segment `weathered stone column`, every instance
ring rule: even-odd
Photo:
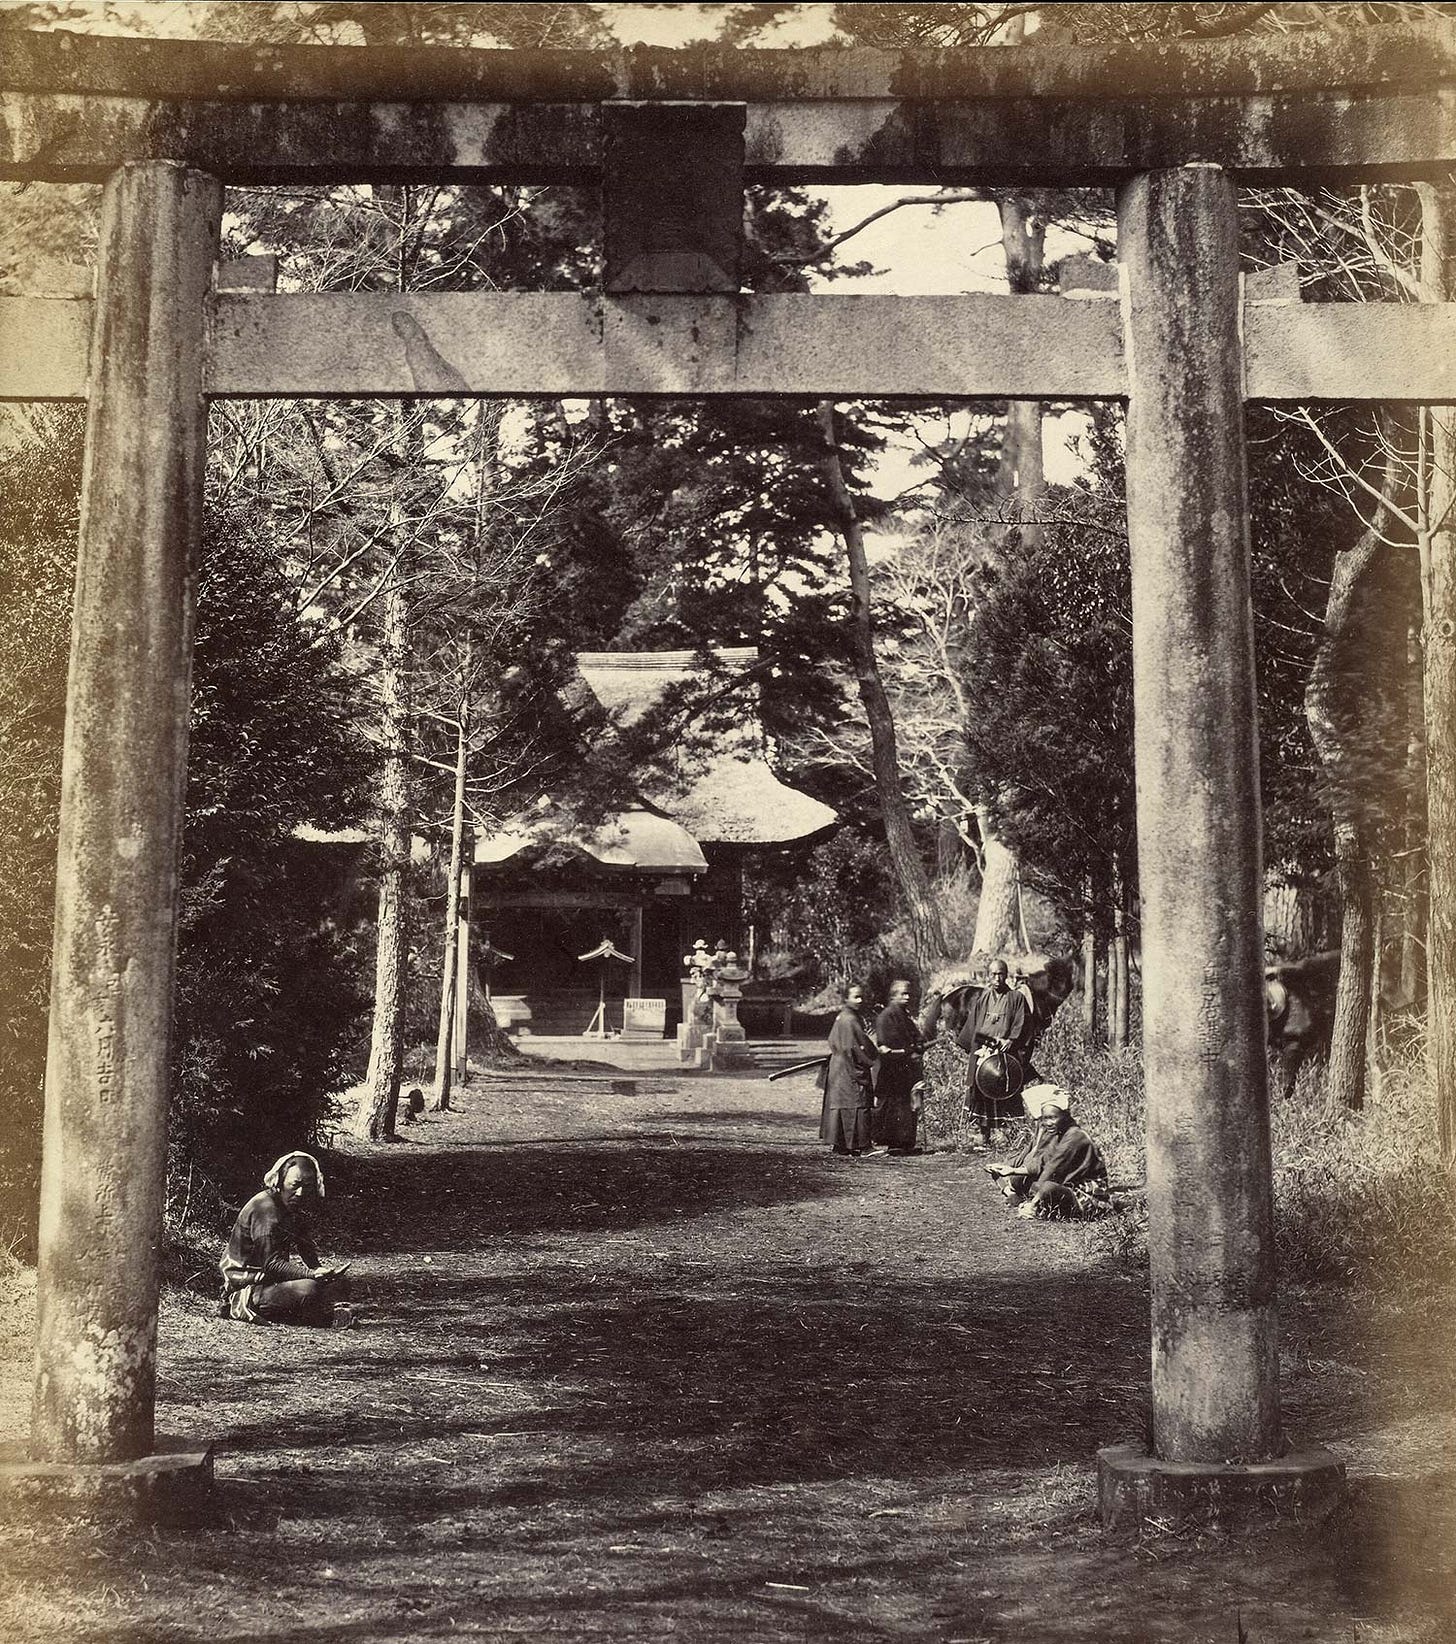
[[[1129,396],[1126,478],[1132,577],[1136,751],[1152,1300],[1153,1445],[1163,1462],[1250,1462],[1271,1459],[1282,1449],[1263,987],[1261,827],[1249,562],[1236,200],[1233,183],[1217,166],[1199,165],[1141,176],[1125,188],[1118,207]]]
[[[166,161],[126,165],[107,185],[103,205],[63,770],[40,1217],[39,1305],[31,1452],[38,1461],[116,1463],[152,1450],[159,1243],[163,1203],[178,871],[188,721],[195,551],[200,525],[207,424],[203,387],[205,304],[217,243],[222,194],[219,182]]]

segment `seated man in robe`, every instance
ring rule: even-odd
[[[1022,1097],[1037,1126],[1031,1148],[1023,1160],[1015,1165],[997,1163],[987,1166],[988,1174],[1001,1180],[1004,1195],[1018,1204],[1016,1214],[1023,1219],[1090,1219],[1113,1208],[1108,1192],[1106,1164],[1092,1139],[1073,1121],[1068,1094],[1055,1084],[1043,1083],[1027,1087]]]
[[[224,1281],[224,1294],[219,1306],[220,1315],[248,1322],[294,1324],[347,1328],[354,1320],[346,1303],[348,1265],[321,1265],[307,1214],[324,1199],[323,1171],[311,1154],[295,1151],[280,1157],[265,1175],[263,1189],[242,1207],[219,1265]]]

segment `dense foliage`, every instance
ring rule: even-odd
[[[182,875],[184,886],[179,938],[173,1145],[236,1190],[248,1185],[244,1161],[312,1139],[330,1093],[344,1084],[345,1056],[366,1000],[346,959],[355,937],[345,859],[339,847],[294,838],[300,824],[330,831],[356,815],[369,760],[350,715],[334,644],[320,643],[315,624],[299,619],[292,585],[278,564],[272,545],[247,519],[213,510],[206,523],[200,576]]]
[[[26,1225],[38,1176],[60,771],[82,425],[78,411],[36,412],[29,437],[0,448],[0,859],[5,863],[0,882],[0,1106],[7,1118],[0,1132],[0,1245]]]
[[[206,521],[199,586],[181,920],[173,1113],[173,1146],[230,1191],[242,1188],[237,1164],[273,1144],[308,1141],[343,1073],[343,1057],[363,1002],[344,956],[354,938],[339,864],[328,849],[294,840],[298,824],[335,825],[355,807],[366,762],[340,700],[335,656],[297,612],[291,587],[250,522],[214,509]],[[10,1235],[29,1226],[38,1167],[61,752],[79,482],[81,418],[67,411],[48,415],[0,450],[0,703],[0,842],[6,861],[0,912],[4,1012],[0,1088],[8,1121],[0,1142],[0,1232]]]
[[[786,776],[836,804],[847,824],[836,839],[755,869],[747,912],[807,989],[875,964],[905,906],[884,846],[885,785],[872,777],[851,671],[845,564],[815,405],[783,400],[542,402],[490,413],[448,401],[219,407],[200,601],[178,1011],[177,1149],[226,1177],[233,1161],[309,1135],[332,1089],[357,1072],[373,935],[349,884],[379,865],[375,856],[293,842],[296,824],[363,820],[392,724],[412,763],[408,824],[442,854],[449,841],[456,738],[470,743],[469,813],[487,827],[549,793],[562,829],[594,820],[644,786],[664,754],[717,736],[743,709],[705,659],[711,646],[756,645],[761,662],[750,676]],[[1135,880],[1130,616],[1118,414],[1092,417],[1082,481],[1041,494],[1035,520],[1006,517],[1001,407],[981,407],[963,439],[926,440],[927,480],[895,519],[869,493],[885,440],[928,429],[931,407],[860,405],[839,411],[842,472],[864,523],[893,527],[874,569],[874,626],[924,858],[936,851],[943,900],[961,899],[986,828],[994,826],[1075,940],[1089,882],[1104,923],[1113,879]],[[1322,893],[1334,884],[1331,817],[1350,814],[1414,942],[1424,834],[1416,560],[1403,533],[1371,561],[1337,645],[1325,628],[1331,570],[1363,527],[1348,495],[1380,480],[1384,443],[1412,445],[1409,423],[1326,407],[1316,419],[1252,412],[1249,421],[1253,581],[1267,862]],[[6,1092],[13,1112],[0,1190],[34,1176],[80,422],[70,413],[33,412],[0,447],[0,814],[8,869],[0,896]],[[227,252],[278,252],[285,287],[319,290],[587,290],[600,276],[600,201],[590,188],[380,186],[230,190]],[[1245,195],[1248,266],[1299,261],[1305,298],[1407,296],[1420,217],[1413,195],[1392,186],[1348,196]],[[597,6],[209,6],[204,32],[233,39],[582,46],[611,39]],[[1316,14],[1363,27],[1408,7],[1071,6],[1039,9],[1045,37],[1068,43],[1306,28]],[[827,253],[832,213],[808,193],[751,188],[746,205],[745,285],[795,291],[849,269]],[[573,685],[573,655],[579,648],[694,650],[705,657],[701,681],[618,735]],[[834,7],[838,40],[865,46],[971,47],[1007,40],[1032,8],[901,4]],[[67,262],[87,255],[93,191],[14,198],[0,276],[20,281],[41,237]],[[441,909],[434,869],[410,888],[426,924],[408,945],[408,1036],[428,1031]],[[1110,254],[1108,202],[1041,191],[1018,200],[1028,220],[1075,222],[1102,256]],[[399,591],[409,652],[400,692],[382,700],[380,612]],[[1334,661],[1328,709],[1340,757],[1316,758],[1306,691],[1319,658]],[[743,4],[718,19],[729,44],[765,39],[793,8]],[[8,7],[8,26],[65,20],[60,4]],[[1037,263],[1029,282],[1054,289],[1056,267]]]

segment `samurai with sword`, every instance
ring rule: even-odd
[[[912,990],[909,981],[899,977],[891,982],[888,1004],[876,1020],[874,1036],[880,1055],[875,1071],[875,1100],[872,1125],[873,1141],[885,1144],[892,1154],[916,1153],[919,1117],[918,1094],[923,1068],[923,1037],[908,1008]]]
[[[829,1057],[821,1076],[824,1095],[819,1136],[840,1156],[859,1156],[884,1153],[888,1150],[873,1144],[871,1132],[875,1066],[880,1052],[862,1017],[865,1000],[863,987],[853,981],[845,986],[842,1007],[828,1033]]]

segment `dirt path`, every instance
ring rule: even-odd
[[[1410,1362],[1324,1299],[1290,1309],[1287,1392],[1293,1430],[1344,1439],[1356,1481],[1350,1539],[1307,1550],[1271,1534],[1254,1547],[1195,1536],[1106,1537],[1093,1514],[1092,1452],[1143,1428],[1148,1329],[1143,1279],[1094,1260],[1082,1229],[1016,1223],[968,1156],[835,1161],[812,1140],[816,1098],[804,1083],[682,1078],[673,1095],[532,1100],[530,1111],[498,1114],[473,1092],[463,1113],[429,1117],[400,1147],[346,1151],[329,1173],[330,1245],[354,1259],[363,1326],[347,1333],[264,1330],[216,1320],[202,1294],[170,1296],[162,1320],[161,1428],[217,1447],[221,1523],[106,1542],[8,1527],[3,1638],[97,1641],[536,1639],[836,1640],[1434,1640],[1449,1638],[1452,1451]],[[24,1365],[9,1365],[0,1413],[23,1410]]]

